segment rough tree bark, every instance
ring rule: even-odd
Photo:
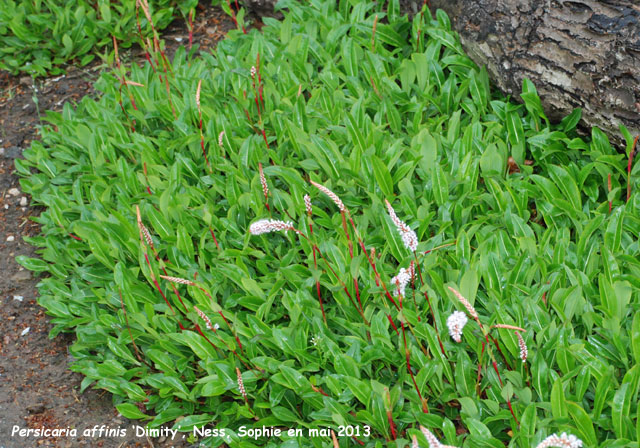
[[[558,119],[571,112],[574,107],[582,107],[584,124],[599,127],[617,142],[622,140],[617,126],[622,122],[634,136],[640,133],[640,4],[634,0],[431,0],[431,8],[441,8],[448,13],[467,53],[477,64],[486,66],[495,85],[503,91],[518,97],[524,76],[536,85],[549,118]]]
[[[640,0],[429,0],[432,9],[441,8],[448,13],[467,53],[479,65],[486,65],[493,83],[501,90],[519,99],[523,78],[528,78],[536,85],[548,118],[558,121],[579,106],[583,111],[583,125],[598,126],[617,142],[623,141],[617,126],[622,122],[634,136],[640,133]],[[401,7],[411,15],[423,5],[423,0],[400,0]],[[278,0],[243,0],[249,8],[271,8]]]

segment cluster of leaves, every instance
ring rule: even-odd
[[[305,5],[283,0],[284,20],[267,19],[263,31],[232,31],[213,54],[188,61],[184,50],[178,51],[166,85],[149,65],[130,68],[132,101],[122,97],[120,78],[107,73],[96,83],[101,96],[46,116],[50,124],[17,165],[23,189],[47,209],[38,219],[43,235],[26,240],[40,248],[41,259],[18,258],[30,270],[50,273],[39,283],[40,302],[54,318],[53,336],[64,330],[76,332],[73,369],[87,376],[82,384],[112,391],[118,410],[127,417],[145,419],[152,428],[173,421],[182,432],[203,424],[226,428],[234,446],[324,446],[326,438],[239,439],[236,432],[243,425],[315,428],[367,424],[372,432],[340,443],[382,446],[382,438],[404,447],[415,434],[423,447],[428,445],[417,425],[428,427],[450,445],[531,447],[553,432],[573,432],[589,446],[637,446],[640,424],[637,419],[640,352],[640,218],[637,164],[628,179],[624,154],[617,153],[597,128],[589,142],[574,136],[579,110],[555,126],[547,121],[534,87],[526,81],[520,106],[491,91],[486,73],[465,56],[444,12],[432,17],[427,9],[410,21],[399,13],[398,1],[383,2],[314,0]],[[419,268],[425,283],[408,287],[403,312],[391,308],[364,253],[355,244],[352,258],[340,213],[308,180],[324,184],[338,194],[350,212],[367,251],[373,248],[378,272],[385,283],[415,258],[403,245],[384,207],[384,198],[418,235]],[[507,324],[523,327],[530,359],[520,363],[517,339],[510,330],[494,330],[502,350],[495,371],[483,364],[479,384],[476,376],[484,339],[475,323],[468,323],[459,345],[445,335],[446,319],[455,309],[464,311],[447,287],[460,291],[476,308],[484,325]],[[313,222],[313,238],[338,277],[319,259],[315,269],[312,243],[292,232],[248,235],[251,222],[269,217],[290,220],[303,234]],[[149,233],[153,249],[136,224],[136,206]],[[208,331],[193,306],[204,312],[218,328]],[[364,320],[344,290],[354,297],[356,279]],[[259,176],[261,163],[269,190],[266,203]],[[180,286],[159,276],[179,277],[195,283]],[[304,194],[312,196],[313,216],[305,214]],[[327,324],[314,289],[319,280]],[[236,368],[242,372],[246,401],[237,383]],[[410,327],[405,340],[391,325]],[[629,201],[622,193],[629,180],[633,183]],[[210,437],[206,442],[218,447],[224,440]],[[410,356],[416,386],[406,365]],[[427,400],[427,414],[416,390]]]
[[[22,72],[37,76],[63,73],[62,65],[71,60],[77,59],[78,65],[83,66],[95,59],[97,50],[110,44],[114,35],[126,48],[136,41],[138,34],[136,24],[136,1],[121,1],[99,0],[95,2],[84,0],[77,0],[60,2],[56,0],[0,0],[0,69],[7,70],[13,74]],[[197,0],[153,0],[150,5],[154,8],[153,20],[158,30],[167,27],[179,11],[184,18],[197,5]],[[146,19],[142,14],[140,18],[141,26],[146,30]]]

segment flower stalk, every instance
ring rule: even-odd
[[[211,172],[211,165],[208,159],[206,154],[204,138],[203,131],[203,123],[201,107],[200,102],[202,79],[200,79],[197,86],[195,97],[196,104],[198,112],[199,117],[199,121],[200,143],[202,152],[207,165]]]
[[[633,143],[631,150],[629,154],[628,164],[627,171],[628,175],[627,180],[627,192],[626,201],[628,202],[630,198],[631,194],[631,174],[633,159],[636,152],[636,147],[638,140],[640,136],[636,136]]]
[[[265,204],[267,211],[271,211],[269,206],[268,199],[269,190],[263,170],[262,164],[259,161],[259,174],[263,192],[265,200]]]
[[[478,376],[476,388],[479,388],[479,383],[481,375],[482,358],[486,348],[491,360],[492,366],[497,375],[501,387],[503,387],[503,382],[500,375],[496,359],[489,345],[490,338],[496,348],[502,355],[504,357],[497,341],[490,333],[491,329],[496,328],[501,328],[516,331],[525,331],[523,328],[505,324],[497,324],[490,327],[488,329],[482,325],[477,312],[473,306],[460,292],[449,286],[448,288],[465,308],[467,312],[477,323],[484,337],[482,344],[481,354],[478,361]],[[513,410],[511,403],[510,398],[506,399],[509,410],[518,426],[519,422]],[[508,362],[506,367],[509,367]]]
[[[307,193],[304,197],[305,208],[306,210],[309,222],[308,223],[310,237],[315,241],[313,231],[312,210],[312,206],[311,199]],[[320,290],[320,284],[319,279],[316,279],[316,291],[322,314],[325,325],[327,325],[327,321]],[[316,247],[315,242],[312,247],[314,267],[314,269],[317,269],[317,264]]]

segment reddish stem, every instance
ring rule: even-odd
[[[627,189],[627,196],[626,201],[628,202],[630,198],[631,192],[631,176],[632,164],[635,152],[635,150],[638,139],[640,136],[636,136],[634,140],[634,142],[629,155],[628,167],[627,172],[628,170]]]
[[[209,228],[210,232],[211,235],[218,250],[220,250],[220,247],[213,231],[211,228]]]
[[[266,135],[265,130],[263,129],[261,129],[261,132],[265,143],[267,148],[268,151],[270,148]],[[273,164],[273,161],[272,162]]]
[[[612,189],[611,178],[611,173],[608,173],[608,177],[607,182],[608,191],[610,194]],[[611,214],[612,210],[612,202],[610,199],[608,202],[609,210],[609,214]],[[546,305],[546,300],[545,303]]]
[[[477,384],[479,385],[481,379],[482,361],[485,349],[485,346],[486,342],[482,341],[481,355],[480,355],[478,364],[477,373]]]
[[[407,345],[405,328],[404,327],[404,322],[401,322],[401,326],[403,335],[403,339],[405,348],[405,354],[407,365],[407,369],[409,372],[415,388],[417,393],[422,404],[423,399],[416,382],[411,368],[410,359],[410,352]]]
[[[397,310],[401,309],[392,297],[381,278],[368,252],[367,252],[363,242],[358,233],[352,218],[349,213],[349,220],[351,225],[353,229],[359,244],[374,272],[376,278],[376,282],[379,282],[382,286],[384,290],[386,296],[391,303],[395,306]]]
[[[121,303],[121,307],[124,315],[125,321],[130,337],[135,353],[137,359],[145,364],[147,367],[152,368],[145,359],[140,356],[138,347],[134,340],[131,329],[129,323],[126,311],[124,304],[121,290],[119,288],[119,294]]]
[[[399,337],[399,332],[390,315],[388,314],[387,313],[387,317],[393,328],[396,332]]]
[[[349,249],[350,259],[353,260],[353,245],[348,232],[345,215],[345,211],[341,211],[341,215],[342,219],[343,229],[347,239]],[[356,295],[357,301],[360,308],[363,311],[362,303],[361,303],[358,284],[357,280],[357,276],[353,279]]]
[[[221,310],[217,312],[221,315],[221,316],[227,325],[229,329],[234,335],[236,342],[237,342],[242,353],[244,353],[243,351],[243,347],[238,337],[236,332],[234,331],[229,322],[224,315]]]
[[[397,430],[394,422],[393,419],[391,410],[386,410],[388,422],[390,427],[391,435],[392,440],[396,440],[397,436]]]
[[[169,307],[174,316],[176,316],[176,315],[175,311],[162,291],[152,270],[151,264],[146,251],[144,253],[145,259],[149,268],[151,277],[154,284],[156,288],[161,295],[165,302]],[[178,318],[178,323],[180,328],[184,331],[184,327]]]
[[[425,291],[424,293],[426,301],[428,305],[433,321],[435,331],[436,329],[436,334],[442,353],[446,358],[447,356],[444,349],[443,344],[440,337],[438,328],[436,320],[435,314],[431,305],[427,292]],[[425,285],[422,277],[420,265],[418,262],[417,257],[414,253],[418,273],[421,285]]]
[[[292,229],[299,235],[307,240],[311,245],[316,247],[317,252],[323,260],[331,272],[336,278],[340,283],[351,302],[361,316],[365,324],[369,327],[369,323],[364,315],[363,311],[359,308],[351,295],[348,290],[346,284],[342,280],[337,274],[328,261],[324,256],[319,248],[316,244],[311,242],[309,238],[303,233],[296,229]]]
[[[209,162],[206,154],[205,147],[204,137],[201,132],[201,141],[200,139],[201,145],[201,149],[207,165],[211,170],[211,166]]]
[[[319,302],[323,318],[325,325],[327,324],[326,315],[324,310],[323,303],[320,290],[320,285],[319,280],[316,280],[316,287],[317,295]],[[316,246],[314,244],[313,248],[313,253],[314,269],[318,269],[317,268]],[[312,223],[313,222],[309,221],[309,226],[310,234],[313,238],[313,228]],[[311,215],[309,215],[309,219],[311,219]]]

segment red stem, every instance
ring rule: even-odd
[[[608,177],[607,182],[608,192],[610,193],[612,189],[611,178],[611,173],[608,173]],[[610,199],[608,202],[609,210],[609,214],[611,214],[612,210],[612,202]],[[545,302],[546,304],[546,301]]]
[[[630,198],[631,192],[631,174],[632,164],[635,152],[635,150],[638,139],[640,136],[636,136],[634,140],[634,142],[629,155],[628,167],[627,172],[628,170],[627,189],[627,196],[626,201],[628,202]]]
[[[407,369],[409,372],[415,388],[417,393],[422,404],[423,399],[416,382],[411,368],[410,359],[410,352],[407,345],[405,328],[404,327],[404,322],[401,322],[401,326],[402,330],[405,349],[405,354],[407,365]]]
[[[396,332],[399,337],[399,332],[390,315],[388,314],[387,313],[387,317],[393,328]]]
[[[229,329],[234,335],[236,342],[237,342],[242,353],[244,353],[243,351],[243,347],[238,337],[236,332],[234,331],[229,322],[224,315],[221,310],[217,312],[221,315],[221,316],[227,325]]]
[[[220,247],[213,231],[211,228],[209,228],[210,232],[211,235],[218,250],[220,250]]]
[[[373,270],[376,277],[376,281],[380,283],[384,290],[386,296],[391,303],[395,306],[398,311],[401,309],[392,297],[387,288],[385,284],[382,280],[368,252],[367,252],[363,242],[358,233],[352,218],[349,213],[349,220],[357,239],[360,246]]]
[[[436,334],[442,353],[446,358],[447,356],[444,349],[443,344],[440,337],[438,328],[434,311],[433,310],[426,290],[424,293],[426,301],[428,305],[433,321],[435,331],[436,329]],[[414,252],[415,259],[421,285],[425,285],[422,277],[420,265]]]
[[[326,316],[321,295],[320,289],[320,285],[319,280],[316,280],[316,287],[317,295],[319,302],[323,318],[326,326],[327,323]],[[318,269],[317,268],[316,246],[314,244],[313,248],[313,253],[314,269]],[[309,226],[310,234],[313,238],[313,228],[312,223],[313,222],[309,221]],[[308,219],[311,219],[310,214]]]

